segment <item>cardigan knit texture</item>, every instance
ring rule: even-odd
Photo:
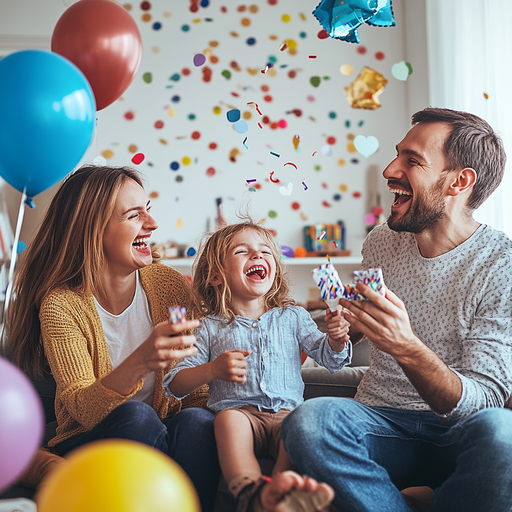
[[[89,431],[118,406],[123,403],[141,389],[143,382],[142,378],[130,395],[122,395],[102,385],[102,379],[112,371],[108,349],[100,319],[92,296],[64,287],[59,287],[49,292],[42,301],[39,317],[45,354],[56,382],[55,411],[58,423],[56,436],[47,444],[51,447],[78,434]],[[147,297],[152,321],[154,325],[168,319],[168,306],[189,306],[188,285],[184,277],[174,269],[161,264],[153,264],[139,270],[141,282]],[[163,377],[178,361],[173,361],[166,370],[157,371],[153,404],[153,408],[161,419],[177,414],[184,407],[205,407],[208,399],[208,385],[203,386],[181,401],[171,397],[166,397],[162,385]]]

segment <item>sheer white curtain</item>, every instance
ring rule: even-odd
[[[443,107],[471,112],[485,119],[502,137],[509,160],[503,181],[498,189],[475,213],[475,219],[505,232],[512,238],[512,26],[512,0],[427,0],[427,32],[429,71],[430,101],[431,106]]]

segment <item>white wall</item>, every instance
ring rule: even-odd
[[[160,226],[153,238],[157,241],[173,240],[183,244],[197,244],[207,226],[214,229],[215,198],[222,197],[228,219],[233,220],[235,211],[248,203],[254,218],[267,217],[266,225],[277,230],[281,244],[296,247],[302,245],[302,227],[308,224],[346,221],[348,248],[357,255],[366,232],[364,217],[376,204],[378,193],[386,211],[391,199],[380,172],[395,155],[395,147],[409,127],[410,114],[428,104],[428,80],[425,27],[425,0],[393,0],[396,28],[360,27],[360,46],[332,39],[321,40],[316,37],[321,26],[311,13],[319,1],[279,0],[273,7],[265,1],[246,3],[230,0],[210,0],[209,6],[191,14],[188,1],[152,0],[150,11],[141,11],[141,2],[125,1],[122,5],[129,6],[143,38],[143,61],[131,86],[119,100],[98,113],[98,126],[93,143],[83,160],[89,161],[108,150],[113,153],[110,165],[130,165],[134,146],[147,157],[139,167],[148,180],[148,192],[157,193],[152,210]],[[0,0],[0,55],[22,47],[49,47],[54,25],[73,0]],[[343,92],[365,65],[379,71],[389,80],[380,98],[382,106],[375,110],[352,109]],[[368,158],[348,151],[349,136],[375,135],[380,141],[380,150]],[[193,55],[210,49],[220,62],[207,64],[213,71],[211,83],[202,81],[202,69],[193,66]],[[229,107],[250,113],[248,132],[240,136],[225,118]],[[23,236],[28,241],[51,193],[36,198],[37,209],[26,214]],[[287,120],[287,129],[257,128],[262,117],[246,102],[254,101],[272,121]],[[392,64],[409,60],[414,71],[406,83],[391,75]],[[293,182],[293,194],[285,196],[268,179],[271,170],[286,185]],[[290,38],[298,43],[296,55],[278,51],[283,41]],[[320,154],[328,135],[336,138],[331,158]],[[275,75],[260,73],[271,56],[276,56]],[[256,178],[262,189],[248,193],[246,180]],[[355,69],[352,76],[341,75],[339,68],[348,63]],[[310,84],[311,76],[330,77],[315,88]],[[296,133],[301,137],[300,152],[295,151],[291,140]],[[257,13],[237,11],[239,6],[257,5]],[[229,153],[236,148],[239,152],[235,162],[230,162]],[[149,71],[154,78],[149,85],[141,77]],[[181,163],[176,173],[168,167],[173,160]],[[14,191],[8,188],[9,202],[16,203]],[[129,122],[123,115],[130,110],[136,117]],[[193,161],[187,167],[180,162],[186,155]],[[164,129],[153,128],[156,120],[164,121]],[[233,74],[229,81],[220,73],[227,69]],[[235,60],[242,71],[236,72],[229,65]],[[300,108],[302,117],[285,113]],[[161,30],[151,28],[154,21],[162,22]],[[219,105],[223,112],[216,116],[211,109]],[[292,16],[289,24],[282,21],[283,13]],[[198,141],[190,138],[193,131],[201,132]],[[151,22],[142,22],[142,15],[150,13]],[[245,41],[249,36],[257,39],[251,47]],[[215,167],[215,176],[208,177],[207,168]],[[169,79],[175,72],[181,76],[178,82]],[[250,26],[242,26],[241,19],[249,18]],[[296,69],[296,78],[289,78],[288,71]],[[270,210],[277,213],[276,219],[267,218]],[[262,99],[267,93],[273,97],[271,103]],[[168,107],[174,108],[175,117],[168,116]],[[367,48],[366,54],[357,53],[361,45]],[[377,60],[375,54],[380,51],[386,58]],[[298,211],[291,208],[293,201],[300,204]],[[217,143],[217,150],[208,149],[211,142]],[[299,169],[282,165],[292,161]],[[188,33],[181,30],[184,23],[190,26]],[[180,97],[179,103],[170,100],[175,94]],[[280,159],[270,155],[270,151],[280,154]],[[187,77],[183,73],[184,67],[191,71]],[[258,71],[252,76],[247,68]],[[341,193],[341,201],[333,198]]]

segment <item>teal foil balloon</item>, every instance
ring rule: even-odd
[[[359,36],[357,28],[364,23],[375,26],[395,26],[391,4],[391,0],[347,0],[340,2],[337,0],[322,0],[313,12],[314,15],[331,38],[336,38],[345,41],[359,43]]]
[[[45,50],[24,50],[9,55],[0,61],[0,176],[17,190],[26,192],[28,199],[27,204],[32,205],[32,197],[49,188],[60,181],[73,170],[85,153],[91,142],[95,126],[96,107],[93,92],[86,78],[76,66],[60,55]]]

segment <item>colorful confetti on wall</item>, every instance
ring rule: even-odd
[[[236,221],[235,213],[249,204],[249,210],[256,219],[267,218],[266,225],[277,231],[281,245],[302,246],[302,228],[305,224],[346,222],[348,247],[357,253],[366,232],[365,217],[376,197],[368,197],[368,167],[377,165],[381,171],[394,156],[394,148],[408,128],[405,100],[405,68],[395,78],[391,66],[404,62],[400,2],[394,3],[396,28],[366,30],[360,46],[329,38],[311,12],[315,5],[303,0],[269,0],[247,3],[230,0],[195,0],[176,2],[154,0],[122,4],[137,22],[143,41],[143,58],[134,82],[120,99],[99,113],[95,153],[104,157],[110,165],[134,165],[145,175],[152,198],[154,215],[160,226],[153,238],[161,243],[170,240],[183,244],[197,244],[205,230],[215,228],[216,198],[221,197],[226,219]],[[351,108],[344,91],[367,66],[389,80],[378,97],[381,106],[373,111]],[[357,151],[353,141],[360,135],[367,145]],[[381,188],[386,190],[383,178]]]

